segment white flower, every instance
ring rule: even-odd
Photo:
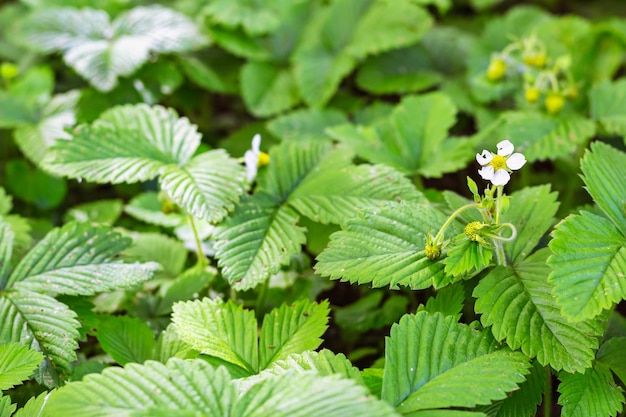
[[[244,161],[246,169],[247,177],[247,182],[252,182],[256,176],[257,172],[259,166],[263,166],[269,164],[269,155],[268,155],[260,150],[261,138],[261,134],[255,134],[252,140],[251,145],[251,149],[246,151],[244,155]]]
[[[508,140],[503,140],[496,145],[498,150],[496,155],[484,149],[482,154],[476,154],[476,160],[482,167],[478,172],[483,179],[491,181],[493,185],[500,186],[506,185],[510,179],[510,171],[518,170],[527,162],[523,154],[519,153],[513,153],[514,145]]]

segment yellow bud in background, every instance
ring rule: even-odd
[[[542,68],[546,65],[547,61],[547,56],[543,53],[537,53],[533,54],[528,54],[524,55],[523,59],[525,64],[534,67],[538,68]]]
[[[570,100],[575,99],[578,95],[578,88],[574,85],[570,85],[565,88],[563,92],[564,97]]]
[[[19,69],[18,68],[15,64],[8,62],[3,62],[0,66],[0,78],[7,80],[11,80],[15,78],[19,73]]]
[[[565,103],[563,96],[560,93],[554,92],[548,94],[545,100],[545,105],[546,109],[549,114],[556,114],[561,111]]]
[[[499,58],[492,58],[486,73],[487,77],[490,81],[496,81],[504,77],[507,67],[506,63],[503,59]]]
[[[534,103],[537,102],[540,96],[540,92],[537,88],[531,87],[525,89],[525,97],[526,101],[530,103]]]

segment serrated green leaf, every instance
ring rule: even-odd
[[[461,242],[448,246],[448,251],[446,256],[443,261],[445,268],[445,273],[456,278],[471,273],[477,273],[489,266],[491,260],[493,255],[493,250],[483,244],[468,239],[461,235]],[[439,286],[447,284],[449,280],[445,279],[437,283]],[[452,279],[454,282],[456,279]]]
[[[422,46],[412,46],[407,48],[396,49],[382,54],[370,57],[360,66],[356,77],[356,81],[360,88],[375,94],[393,94],[419,92],[433,87],[441,82],[442,76],[433,69],[430,58]]]
[[[14,234],[9,224],[5,223],[0,216],[0,290],[4,290],[7,286],[9,275],[9,269],[11,265],[11,260],[14,241]]]
[[[454,316],[458,320],[461,316],[465,301],[465,291],[463,285],[459,283],[460,284],[451,285],[438,290],[435,297],[430,297],[424,306],[420,306],[419,311],[424,310],[432,314],[439,312],[445,316]]]
[[[152,357],[160,362],[165,363],[171,358],[191,359],[198,357],[198,352],[193,349],[179,337],[175,330],[175,325],[171,324],[159,335],[154,348]]]
[[[259,348],[259,369],[264,369],[277,361],[284,360],[291,354],[317,349],[322,342],[321,337],[327,329],[328,315],[330,311],[327,300],[320,304],[312,303],[307,300],[301,300],[291,305],[284,304],[265,315],[260,333]]]
[[[17,406],[16,404],[11,404],[11,398],[8,396],[4,396],[0,395],[0,417],[10,417],[13,413],[15,410]]]
[[[160,173],[164,166],[171,164],[183,165],[191,158],[200,142],[200,135],[187,118],[179,118],[175,111],[158,106],[150,107],[144,104],[114,107],[106,112],[92,125],[81,125],[74,130],[72,140],[58,141],[43,165],[52,172],[72,178],[83,178],[93,182],[130,183],[152,179]]]
[[[626,238],[607,218],[584,211],[577,215],[571,215],[558,224],[552,234],[554,238],[549,245],[553,254],[547,261],[552,269],[550,280],[554,285],[554,293],[564,315],[571,319],[578,321],[592,318],[622,299],[626,298],[626,284],[623,279],[623,273],[626,269]]]
[[[589,90],[590,110],[592,119],[598,121],[607,133],[615,135],[626,136],[626,116],[623,111],[626,106],[626,80],[619,80],[615,82],[605,81],[595,85]]]
[[[180,338],[193,348],[204,354],[213,356],[236,365],[252,374],[258,372],[258,357],[257,322],[253,311],[245,310],[240,306],[231,301],[225,303],[220,299],[212,299],[205,298],[201,300],[184,302],[174,304],[172,318],[176,332]]]
[[[112,23],[106,12],[92,9],[48,8],[44,11],[34,13],[24,24],[24,39],[32,48],[45,52],[62,52],[65,62],[100,91],[109,91],[116,86],[118,77],[131,75],[149,59],[151,54],[186,51],[203,45],[206,41],[193,22],[184,15],[162,6],[154,5],[145,7],[137,7],[121,14]]]
[[[559,374],[560,383],[558,387],[559,395],[558,403],[563,407],[561,416],[568,417],[583,417],[593,415],[609,416],[614,417],[622,411],[624,397],[622,388],[616,385],[608,367],[600,363],[595,363],[593,368],[587,369],[582,373],[571,374],[563,372]]]
[[[45,415],[44,412],[46,405],[48,399],[52,392],[43,392],[35,397],[31,397],[22,408],[20,408],[12,417],[37,417]]]
[[[507,137],[514,138],[516,149],[522,152],[528,161],[543,160],[554,160],[558,158],[568,158],[582,145],[595,134],[595,127],[593,122],[580,116],[570,115],[572,116],[555,117],[536,112],[518,112],[508,112],[501,116],[503,124],[497,131],[497,137]]]
[[[348,119],[341,111],[333,109],[299,109],[276,118],[267,123],[268,130],[274,135],[285,141],[290,140],[297,140],[301,141],[318,140],[325,137],[325,128],[347,123]]]
[[[242,67],[241,76],[241,91],[243,99],[251,113],[258,117],[267,117],[284,111],[292,108],[300,102],[300,98],[297,86],[293,75],[290,68],[276,64],[265,62],[256,62],[252,61],[247,63]]]
[[[159,290],[160,299],[155,312],[158,316],[171,313],[172,306],[175,302],[189,300],[198,297],[199,293],[207,287],[215,278],[217,271],[208,267],[199,268],[194,267],[177,276],[175,280],[168,285],[162,285]]]
[[[626,182],[620,180],[626,177],[626,153],[619,151],[612,147],[601,142],[594,142],[591,146],[591,151],[587,153],[581,161],[581,169],[583,173],[583,178],[589,193],[600,207],[626,237]]]
[[[49,294],[88,295],[120,288],[129,288],[148,279],[160,268],[157,263],[132,264],[123,264],[113,258],[130,244],[130,240],[104,226],[93,226],[87,223],[69,223],[63,227],[52,230],[23,258],[9,277],[8,284],[20,289],[26,289],[32,291],[44,291]]]
[[[79,415],[84,417],[125,416],[187,416],[199,413],[215,416],[225,415],[236,395],[228,374],[225,369],[215,369],[202,360],[190,360],[172,359],[165,364],[149,361],[142,365],[129,363],[125,368],[113,367],[107,368],[100,374],[87,375],[83,381],[68,384],[50,396],[46,410],[48,417]]]
[[[159,198],[159,193],[155,192],[146,192],[137,195],[125,206],[124,211],[137,219],[149,223],[165,227],[174,227],[179,226],[186,221],[186,217],[184,214],[175,212],[171,213],[163,213],[163,203]]]
[[[439,279],[443,274],[444,265],[438,261],[431,261],[425,257],[424,251],[427,233],[435,233],[448,218],[427,204],[405,203],[407,204],[392,204],[379,210],[349,220],[343,225],[343,230],[333,233],[328,247],[317,257],[316,271],[324,276],[351,282],[370,283],[375,287],[387,286],[394,287],[401,285],[416,289],[427,288],[433,284],[433,279]],[[450,227],[448,238],[455,233],[454,227]]]
[[[4,216],[6,215],[12,210],[13,206],[12,199],[13,201],[12,196],[8,195],[3,187],[0,187],[0,216]]]
[[[626,337],[615,337],[608,340],[601,345],[596,355],[596,361],[609,367],[618,377],[622,382],[626,381]]]
[[[450,410],[447,409],[443,410],[424,410],[412,412],[402,415],[408,417],[487,417],[487,415],[481,412],[477,412],[456,410]]]
[[[298,185],[288,198],[287,203],[294,207],[299,213],[321,223],[342,223],[354,216],[360,211],[379,209],[391,201],[405,201],[424,202],[424,197],[402,174],[392,168],[382,165],[349,165],[352,154],[343,148],[338,148],[323,157],[316,169],[311,171]],[[341,181],[336,180],[341,177]]]
[[[66,222],[74,221],[99,223],[104,224],[111,225],[117,221],[123,210],[123,202],[119,199],[111,199],[109,200],[100,200],[82,204],[73,207],[66,212],[65,219]]]
[[[14,291],[6,291],[0,298],[0,322],[5,324],[0,327],[0,344],[5,344],[11,342],[18,342],[30,346],[43,353],[44,361],[40,366],[40,371],[47,376],[47,368],[53,363],[57,371],[68,373],[70,369],[70,365],[76,358],[76,354],[79,323],[76,319],[76,314],[65,305],[46,295],[23,290],[18,292]],[[52,385],[53,381],[45,380],[46,385]]]
[[[14,133],[15,142],[23,153],[34,163],[40,167],[50,147],[55,143],[57,139],[68,139],[72,137],[63,128],[72,126],[76,123],[75,108],[80,97],[80,92],[77,90],[73,90],[66,93],[55,95],[45,106],[42,110],[40,118],[35,125],[22,125],[17,128]]]
[[[286,206],[278,206],[273,197],[263,194],[257,194],[253,197],[244,199],[237,207],[234,213],[215,230],[215,244],[216,256],[222,269],[222,273],[236,289],[240,290],[252,288],[267,279],[270,275],[279,271],[281,266],[289,263],[291,256],[301,252],[301,245],[305,243],[304,229],[297,226],[298,216],[292,209]]]
[[[244,189],[245,172],[242,166],[235,160],[229,157],[225,150],[219,149],[203,153],[195,157],[184,166],[170,165],[164,168],[160,181],[162,189],[166,192],[171,200],[193,215],[211,222],[218,222],[226,216],[234,207]]]
[[[495,341],[486,334],[456,322],[454,317],[419,312],[415,315],[406,315],[391,330],[390,338],[386,341],[385,364],[385,371],[383,379],[382,398],[395,405],[400,412],[407,413],[430,408],[442,408],[458,406],[470,407],[479,403],[486,404],[491,400],[505,398],[506,392],[517,388],[517,384],[522,382],[529,366],[524,356],[520,353],[507,350],[498,350]]]
[[[595,320],[586,320],[575,324],[563,316],[552,294],[553,289],[547,279],[551,268],[545,263],[550,251],[543,249],[532,255],[514,267],[498,267],[489,272],[474,289],[473,296],[477,298],[474,309],[481,314],[481,321],[484,326],[490,326],[496,339],[505,341],[513,349],[521,349],[528,357],[535,357],[543,365],[549,365],[556,369],[571,372],[582,371],[590,366],[594,356],[594,350],[598,345],[598,337],[603,331],[602,322]]]
[[[554,217],[559,205],[556,192],[550,192],[550,185],[542,185],[544,186],[528,187],[509,195],[510,203],[508,210],[502,215],[502,222],[510,222],[516,227],[517,237],[511,242],[504,244],[505,252],[509,260],[514,263],[521,261],[526,258],[539,243],[545,234],[555,221]],[[506,231],[502,233],[506,235]]]
[[[0,345],[0,391],[6,390],[22,383],[22,381],[28,379],[43,359],[43,355],[39,352],[17,343],[10,343],[8,344]]]
[[[214,22],[229,27],[242,26],[247,33],[251,35],[259,35],[271,32],[277,28],[280,23],[280,5],[288,2],[269,1],[263,2],[250,1],[238,3],[227,0],[213,0],[206,5],[203,10]]]
[[[146,323],[136,318],[128,316],[101,316],[99,320],[97,337],[104,351],[112,357],[114,361],[123,366],[132,362],[142,363],[147,360],[152,358],[152,352],[155,344],[154,333]]]

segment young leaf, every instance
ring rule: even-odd
[[[243,310],[241,306],[231,301],[225,303],[220,299],[213,300],[205,298],[201,300],[177,303],[173,307],[172,320],[175,326],[175,330],[182,340],[203,354],[214,356],[236,365],[247,371],[248,375],[258,372],[258,357],[257,324],[253,311]]]
[[[54,229],[23,258],[9,277],[8,285],[15,283],[15,288],[37,291],[44,291],[49,294],[88,295],[120,288],[129,288],[148,279],[160,268],[157,263],[133,264],[123,264],[113,258],[130,244],[130,240],[104,226],[94,227],[87,223],[69,223],[61,228]]]
[[[400,412],[405,413],[434,408],[461,407],[472,407],[478,404],[486,404],[493,400],[505,398],[507,392],[516,389],[518,383],[522,382],[529,366],[525,357],[520,353],[507,350],[497,350],[495,341],[486,334],[456,322],[454,317],[419,312],[415,315],[406,315],[392,329],[386,344],[385,361],[385,371],[383,379],[382,398],[395,405]]]
[[[72,140],[58,141],[44,162],[45,167],[54,173],[72,178],[83,178],[89,181],[104,183],[129,183],[148,180],[157,176],[165,166],[170,164],[185,165],[193,155],[200,142],[200,135],[187,118],[179,118],[175,111],[158,106],[148,106],[143,104],[114,107],[103,114],[97,121],[90,125],[81,125],[74,130]]]
[[[571,215],[559,224],[553,233],[554,238],[549,245],[553,254],[547,261],[552,269],[550,280],[554,285],[554,292],[564,315],[577,321],[589,319],[597,315],[604,309],[609,308],[615,303],[626,297],[626,284],[623,279],[623,272],[626,268],[626,240],[622,232],[615,227],[613,223],[603,217],[582,210],[579,215]]]
[[[193,49],[205,43],[205,39],[192,21],[182,14],[161,6],[154,5],[146,7],[137,7],[121,14],[112,23],[105,11],[89,9],[51,8],[35,13],[24,23],[25,33],[25,40],[32,48],[49,53],[57,51],[63,53],[65,62],[100,91],[110,91],[116,86],[118,77],[131,75],[145,63],[155,53],[181,52]]]
[[[195,157],[182,168],[176,165],[170,165],[164,168],[160,180],[162,189],[166,192],[172,201],[182,207],[188,212],[196,217],[215,223],[223,219],[234,207],[244,189],[245,172],[242,166],[235,160],[229,157],[225,151],[220,149],[206,152]]]
[[[318,348],[322,341],[321,337],[327,328],[329,309],[327,300],[320,304],[312,303],[307,300],[301,300],[291,305],[284,304],[273,310],[264,317],[260,334],[259,349],[259,369],[264,369],[274,362],[286,359],[291,353],[299,353]]]
[[[343,230],[333,233],[329,245],[317,258],[316,271],[324,276],[351,282],[370,283],[375,287],[387,286],[394,287],[401,285],[416,289],[426,288],[433,284],[433,279],[440,279],[443,275],[444,266],[441,262],[428,260],[424,253],[427,233],[435,233],[447,218],[427,204],[404,203],[389,205],[378,211],[374,211],[349,220],[343,225]],[[451,226],[450,235],[460,232]]]
[[[23,380],[28,379],[43,359],[43,355],[39,352],[17,343],[11,343],[0,345],[0,391],[9,389],[16,385],[20,384]]]
[[[457,280],[457,278],[470,273],[476,273],[481,271],[489,265],[493,255],[493,250],[478,242],[472,241],[465,238],[462,234],[461,240],[459,243],[449,246],[447,254],[443,261],[445,267],[444,272],[450,276],[436,282],[436,286],[443,286],[449,283]]]
[[[616,417],[622,410],[624,397],[622,388],[616,385],[608,367],[601,363],[596,362],[593,367],[587,369],[582,373],[571,374],[563,372],[559,374],[560,383],[558,387],[559,395],[558,403],[563,407],[562,412],[563,417],[583,417],[593,415],[598,415]]]
[[[598,342],[597,337],[602,334],[603,329],[602,322],[595,320],[586,320],[575,324],[560,314],[559,308],[552,295],[552,287],[547,280],[551,268],[545,263],[550,251],[544,248],[513,267],[497,267],[480,281],[473,294],[477,299],[475,306],[476,311],[481,314],[481,322],[485,327],[489,326],[497,340],[505,340],[509,347],[522,350],[527,356],[536,357],[542,365],[550,365],[555,369],[570,372],[583,371],[591,365]]]
[[[290,207],[277,205],[274,197],[261,193],[249,198],[244,199],[237,207],[233,214],[216,229],[215,236],[216,241],[215,246],[216,254],[224,276],[233,284],[234,288],[241,290],[252,288],[267,279],[270,275],[279,272],[281,265],[289,263],[291,256],[301,252],[301,245],[305,243],[304,229],[297,226],[298,216]]]
[[[104,351],[108,354],[119,364],[123,366],[131,362],[143,363],[145,361],[152,358],[152,352],[155,344],[154,333],[146,323],[136,318],[128,316],[103,316],[99,318],[98,333],[98,339]]]
[[[622,79],[614,83],[607,81],[594,85],[589,91],[590,111],[592,119],[598,121],[607,133],[620,136],[626,136],[626,117],[623,111],[626,105],[626,81]]]

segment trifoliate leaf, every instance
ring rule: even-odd
[[[622,299],[626,298],[626,284],[623,278],[623,272],[626,268],[626,238],[607,218],[584,211],[577,215],[570,215],[561,222],[552,233],[554,238],[549,245],[553,254],[547,261],[552,269],[550,280],[554,285],[554,293],[564,315],[571,319],[578,321],[592,318]]]
[[[200,142],[200,135],[187,118],[179,118],[175,111],[158,106],[149,107],[143,104],[114,107],[106,112],[92,125],[81,125],[74,130],[72,140],[58,141],[46,159],[44,166],[54,173],[72,178],[83,178],[90,181],[107,183],[136,182],[152,179],[160,173],[167,164],[185,165],[193,155]]]
[[[24,23],[25,41],[33,48],[47,53],[59,52],[63,54],[65,62],[100,91],[109,91],[116,86],[118,77],[131,75],[147,61],[152,54],[187,51],[200,46],[206,42],[196,26],[189,18],[173,10],[156,5],[144,7],[137,7],[121,14],[112,23],[106,12],[92,9],[50,8],[35,13]]]
[[[224,276],[235,288],[240,290],[252,288],[279,271],[282,265],[288,264],[292,256],[300,252],[305,240],[304,229],[297,226],[298,216],[290,207],[277,205],[274,197],[261,193],[249,198],[244,199],[237,207],[231,216],[216,228],[215,235],[215,246],[216,254]]]
[[[123,366],[128,363],[133,362],[142,363],[147,360],[152,358],[152,352],[155,345],[154,333],[146,323],[136,318],[128,316],[101,316],[99,320],[97,337],[104,351],[112,357],[114,361]]]
[[[316,271],[324,276],[351,282],[370,283],[375,287],[404,285],[414,289],[423,289],[432,285],[434,280],[442,279],[444,266],[441,262],[429,260],[424,252],[428,233],[435,234],[448,218],[427,204],[405,203],[407,204],[391,204],[379,210],[375,210],[349,220],[342,226],[343,230],[333,233],[329,245],[317,258]],[[449,227],[446,239],[459,233],[458,227]]]
[[[43,355],[39,352],[17,343],[10,343],[8,344],[0,345],[0,391],[7,390],[29,378],[43,359]]]
[[[596,362],[592,368],[587,369],[582,373],[576,373],[572,374],[563,372],[559,373],[559,378],[561,382],[558,387],[559,395],[558,403],[563,407],[562,412],[563,417],[584,417],[592,415],[616,417],[622,410],[624,397],[622,388],[616,385],[610,371],[606,365]]]
[[[174,304],[172,319],[176,332],[180,338],[193,348],[204,354],[216,357],[240,367],[249,375],[258,372],[258,359],[257,322],[253,311],[245,310],[239,305],[231,301],[225,303],[220,299],[212,299],[205,298],[201,300],[183,302]]]
[[[287,358],[291,353],[301,353],[305,351],[317,349],[322,342],[321,338],[327,327],[329,309],[327,300],[320,304],[312,303],[307,300],[301,300],[291,305],[284,304],[280,307],[273,310],[264,317],[259,339],[259,369],[265,369],[271,364]]]
[[[577,323],[571,322],[560,313],[560,309],[552,295],[553,286],[546,280],[551,270],[545,261],[550,252],[544,248],[513,267],[496,267],[485,276],[474,290],[473,294],[477,299],[475,306],[476,311],[481,314],[481,321],[484,326],[490,326],[493,334],[497,340],[504,340],[513,349],[519,349],[529,357],[535,357],[543,365],[549,365],[558,370],[562,369],[568,372],[578,372],[590,367],[598,344],[598,337],[603,331],[603,324],[597,320],[587,320]]]
[[[591,117],[598,122],[607,133],[620,136],[626,136],[626,116],[623,111],[626,106],[626,80],[621,80],[613,83],[608,81],[594,85],[589,92],[590,108]]]
[[[218,149],[203,153],[195,157],[184,166],[170,165],[164,168],[160,179],[161,187],[168,195],[170,199],[188,212],[196,217],[204,219],[210,222],[219,222],[233,209],[244,189],[245,172],[243,167],[222,149]]]
[[[415,315],[405,315],[398,324],[392,327],[390,337],[386,340],[385,370],[381,397],[396,406],[399,412],[407,413],[426,409],[456,407],[472,407],[478,404],[488,404],[493,400],[505,398],[507,393],[517,388],[528,372],[529,365],[526,358],[520,352],[513,352],[507,349],[498,350],[495,341],[488,335],[456,322],[454,317],[419,312]]]

